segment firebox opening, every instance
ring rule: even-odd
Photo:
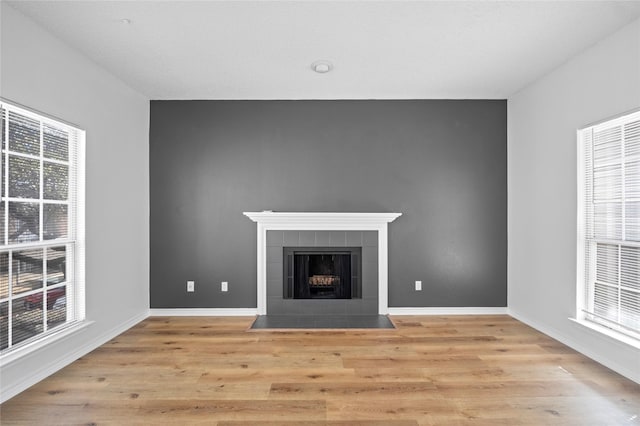
[[[325,247],[302,248],[298,247],[284,247],[284,299],[344,299],[361,298],[360,262],[361,256],[361,247],[347,248]]]

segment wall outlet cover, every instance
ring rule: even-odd
[[[415,281],[415,290],[417,291],[421,291],[422,289],[422,281]]]
[[[194,292],[195,290],[195,281],[187,281],[187,292]]]
[[[223,292],[227,292],[228,290],[228,282],[221,282],[221,291]]]

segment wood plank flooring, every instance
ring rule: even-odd
[[[108,424],[121,425],[204,424],[218,426],[283,425],[321,426],[532,425],[640,425],[640,386],[508,316],[394,316],[396,330],[248,331],[253,317],[151,317],[1,406],[0,421],[3,425]]]

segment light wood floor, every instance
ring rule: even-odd
[[[397,330],[272,331],[247,331],[253,318],[157,317],[148,319],[1,406],[2,425],[23,424],[204,424],[222,426],[259,425],[344,425],[357,426],[474,425],[640,425],[640,386],[626,379],[508,316],[426,316],[422,317],[393,317]]]

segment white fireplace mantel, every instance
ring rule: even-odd
[[[265,211],[261,212],[244,212],[243,214],[257,223],[257,310],[259,315],[266,315],[266,234],[268,230],[310,230],[363,231],[372,230],[378,232],[378,313],[382,315],[388,313],[388,224],[401,215],[401,213],[369,213],[307,212],[280,212]]]

